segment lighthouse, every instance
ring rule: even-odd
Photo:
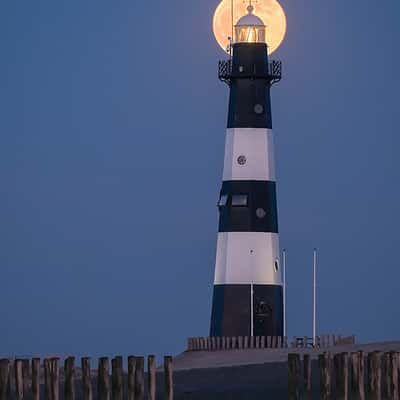
[[[210,336],[283,336],[283,288],[279,246],[274,153],[274,136],[272,130],[270,87],[281,79],[281,62],[268,60],[265,23],[254,13],[254,9],[250,2],[246,14],[239,19],[234,28],[234,37],[230,47],[230,59],[219,63],[218,75],[220,80],[228,84],[230,92],[226,135],[222,185],[218,201],[219,219],[210,331]]]

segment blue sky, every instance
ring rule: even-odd
[[[41,0],[0,3],[0,272],[0,354],[160,354],[181,352],[188,336],[208,335],[217,229],[217,200],[222,174],[228,88],[217,80],[217,61],[225,57],[211,33],[212,14],[219,2],[98,0],[59,2]],[[320,333],[355,334],[363,341],[400,338],[400,321],[397,307],[400,273],[398,259],[400,214],[398,104],[400,59],[399,2],[281,0],[289,21],[286,39],[274,56],[284,62],[284,78],[272,91],[273,120],[276,139],[279,220],[282,246],[288,251],[288,335],[311,335],[312,248],[319,248],[318,327]]]

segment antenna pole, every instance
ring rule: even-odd
[[[233,8],[234,0],[231,0],[231,39],[233,42],[234,26],[233,28],[234,18],[234,12]],[[233,43],[230,43],[230,47],[232,44]]]
[[[254,335],[254,280],[253,278],[254,274],[253,255],[253,250],[250,250],[250,260],[251,272],[252,280],[251,278],[250,297],[250,309],[251,307],[250,314],[250,336],[253,337]]]
[[[318,249],[314,248],[313,261],[313,343],[315,347],[316,341],[316,279],[317,259],[317,250]]]
[[[283,335],[285,338],[286,334],[286,249],[283,249]]]

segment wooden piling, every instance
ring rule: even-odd
[[[110,387],[109,366],[109,362],[108,357],[99,357],[98,372],[98,380],[97,384],[98,400],[110,400]]]
[[[336,382],[336,400],[349,400],[348,385],[348,380],[349,380],[348,376],[349,372],[348,359],[348,353],[341,353],[339,354],[335,354],[334,358],[334,362]]]
[[[136,357],[132,356],[128,356],[128,375],[127,380],[128,396],[128,400],[135,400],[135,384],[136,364]]]
[[[232,349],[236,349],[237,347],[237,337],[232,337],[231,342],[231,347]]]
[[[15,383],[16,400],[23,400],[24,395],[23,386],[23,370],[22,372],[23,364],[23,360],[19,359],[16,359],[14,363]]]
[[[148,399],[151,400],[156,400],[156,365],[155,356],[153,355],[149,355],[148,358]]]
[[[368,400],[382,400],[381,391],[381,362],[382,356],[381,352],[376,351],[368,354]]]
[[[112,359],[111,364],[112,371],[111,372],[111,380],[112,400],[123,400],[123,360],[121,356],[119,356]]]
[[[250,336],[249,339],[249,348],[253,349],[255,346],[255,338],[254,336]]]
[[[8,387],[10,371],[10,363],[8,359],[0,359],[0,400],[7,400],[8,394]]]
[[[364,373],[364,355],[362,351],[358,351],[360,352],[355,352],[351,353],[351,399],[358,400],[365,400],[365,396]]]
[[[238,349],[242,349],[243,347],[243,338],[244,337],[240,336],[238,338]]]
[[[211,349],[213,350],[217,350],[216,337],[211,337]]]
[[[52,400],[59,400],[59,388],[60,390],[59,383],[59,376],[60,378],[59,369],[59,359],[58,357],[54,357],[50,359],[50,369],[51,375],[50,373],[51,379],[51,392]]]
[[[267,336],[267,348],[271,348],[272,346],[272,340],[271,336]]]
[[[30,394],[31,389],[30,370],[30,363],[29,359],[23,359],[22,361],[22,365],[23,385],[23,395],[24,399],[27,399]]]
[[[392,400],[399,400],[399,378],[398,374],[399,364],[399,360],[398,353],[394,352],[390,352],[389,361],[389,374],[388,374],[390,378],[390,397],[388,397]]]
[[[82,379],[82,390],[83,400],[92,400],[93,396],[91,377],[91,367],[90,360],[92,360],[88,357],[84,357],[81,359]]]
[[[311,400],[312,398],[312,367],[311,358],[309,354],[305,354],[303,358],[303,371],[304,393],[304,400]]]
[[[144,357],[140,356],[136,357],[135,378],[135,400],[143,400],[144,398],[145,387],[144,376]]]
[[[320,400],[331,400],[331,357],[329,352],[324,353],[319,355],[318,360],[319,358],[320,380]]]
[[[390,366],[390,352],[387,352],[382,355],[382,385],[383,399],[391,399],[391,387]]]
[[[222,337],[221,340],[221,349],[224,350],[226,349],[226,337]]]
[[[52,400],[51,380],[51,365],[50,360],[46,358],[45,360],[44,358],[44,371],[45,391],[45,399],[48,400]]]
[[[288,356],[288,400],[300,400],[300,354],[290,353]]]
[[[173,400],[173,378],[172,361],[172,357],[170,356],[165,356],[164,359],[164,383],[165,381],[164,396],[165,400]]]
[[[32,400],[40,400],[40,358],[33,358],[32,361],[31,368],[32,372],[31,376],[32,376],[31,380],[32,396]]]
[[[74,357],[69,357],[65,359],[64,364],[64,400],[75,400],[75,369],[74,365],[75,359]]]

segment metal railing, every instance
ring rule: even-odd
[[[268,65],[268,71],[264,72],[248,71],[237,71],[233,72],[232,60],[223,60],[219,61],[218,68],[218,78],[229,85],[232,79],[240,78],[263,79],[268,80],[271,85],[281,80],[282,76],[282,62],[274,60],[270,61]]]

